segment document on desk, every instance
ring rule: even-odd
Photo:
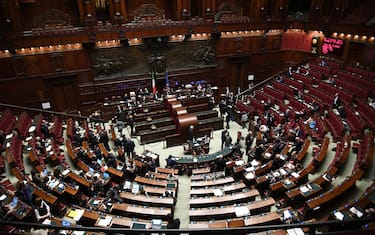
[[[214,195],[219,197],[222,196],[223,196],[223,191],[220,189],[213,189],[213,191]]]
[[[71,171],[68,169],[67,169],[63,171],[62,174],[64,176],[69,175],[67,174]]]
[[[292,172],[291,174],[294,178],[298,178],[300,175],[296,172]]]
[[[289,210],[285,210],[284,212],[283,210],[283,218],[284,220],[288,220],[288,219],[292,218],[292,216]]]
[[[83,214],[84,214],[84,210],[80,209],[71,209],[68,213],[68,215],[66,215],[76,221],[79,221]]]
[[[109,227],[112,221],[112,217],[111,216],[107,216],[104,218],[99,218],[99,220],[97,224],[98,226],[105,227]]]
[[[71,234],[74,235],[82,235],[86,234],[86,231],[75,231]]]
[[[286,175],[287,173],[287,171],[282,168],[281,167],[280,172],[282,175]]]
[[[131,182],[130,181],[126,181],[123,187],[125,189],[130,189],[131,187]]]
[[[245,178],[250,180],[255,178],[255,174],[252,172],[250,172],[246,174]]]
[[[237,217],[242,217],[250,215],[250,212],[248,207],[244,206],[238,206],[240,207],[235,207],[235,213]]]
[[[344,214],[342,212],[338,211],[334,212],[334,216],[337,217],[335,218],[341,221],[344,219]]]
[[[363,213],[361,211],[354,207],[352,207],[351,206],[350,211],[358,217],[359,217],[359,218],[363,216]]]
[[[292,229],[288,229],[287,232],[288,235],[303,235],[305,234],[303,230],[301,229],[303,228],[294,228]]]
[[[301,186],[300,189],[300,190],[302,193],[306,193],[309,192],[309,188],[308,187],[304,185],[305,186]]]
[[[246,168],[245,171],[247,172],[251,172],[255,170],[255,168],[251,166],[251,167]]]

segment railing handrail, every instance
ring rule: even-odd
[[[76,114],[70,114],[62,112],[52,111],[34,108],[27,107],[23,106],[8,104],[4,103],[0,103],[0,106],[12,109],[18,109],[28,111],[43,113],[45,113],[53,115],[63,116],[75,118],[82,120],[85,119],[90,119],[91,121],[100,122],[104,122],[104,120],[99,118],[84,116]]]
[[[316,228],[323,226],[349,226],[358,225],[357,229],[353,229],[350,231],[355,231],[364,230],[360,226],[368,224],[370,222],[375,222],[375,217],[366,217],[364,218],[354,219],[350,219],[342,221],[333,221],[302,223],[272,225],[268,225],[243,227],[219,229],[174,229],[145,229],[117,228],[90,227],[80,226],[66,226],[52,225],[36,223],[9,221],[0,220],[0,225],[9,225],[14,226],[18,228],[30,228],[47,229],[60,230],[93,231],[98,232],[135,234],[144,233],[159,233],[174,232],[183,233],[198,232],[200,231],[208,233],[229,232],[237,232],[235,233],[243,232],[248,233],[265,231],[278,230],[283,229],[283,230],[295,228],[307,228],[311,229],[309,234],[315,234]]]
[[[251,91],[267,83],[273,79],[277,76],[285,72],[287,70],[283,70],[283,71],[275,73],[276,74],[272,75],[264,80],[258,83],[250,88],[247,89],[239,93],[238,96],[239,97],[246,93]]]

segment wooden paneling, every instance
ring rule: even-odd
[[[5,58],[0,59],[0,66],[2,68],[7,68],[2,70],[0,74],[0,81],[3,78],[15,77],[16,75],[16,71],[14,66],[15,66],[14,60],[11,57]]]
[[[73,51],[64,53],[64,71],[71,71],[84,69],[88,69],[90,66],[90,62],[87,51],[81,50],[83,51]]]

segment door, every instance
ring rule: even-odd
[[[78,102],[79,102],[77,94],[77,86],[74,78],[70,77],[61,77],[57,78],[54,78],[47,81],[47,85],[49,89],[50,93],[51,104],[52,110],[62,112],[73,112],[77,111],[78,107]]]

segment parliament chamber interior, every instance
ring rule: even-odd
[[[375,2],[370,0],[127,0],[0,0],[0,234],[198,234],[202,232],[209,234],[372,234],[375,230],[375,162],[374,157],[375,103]]]

